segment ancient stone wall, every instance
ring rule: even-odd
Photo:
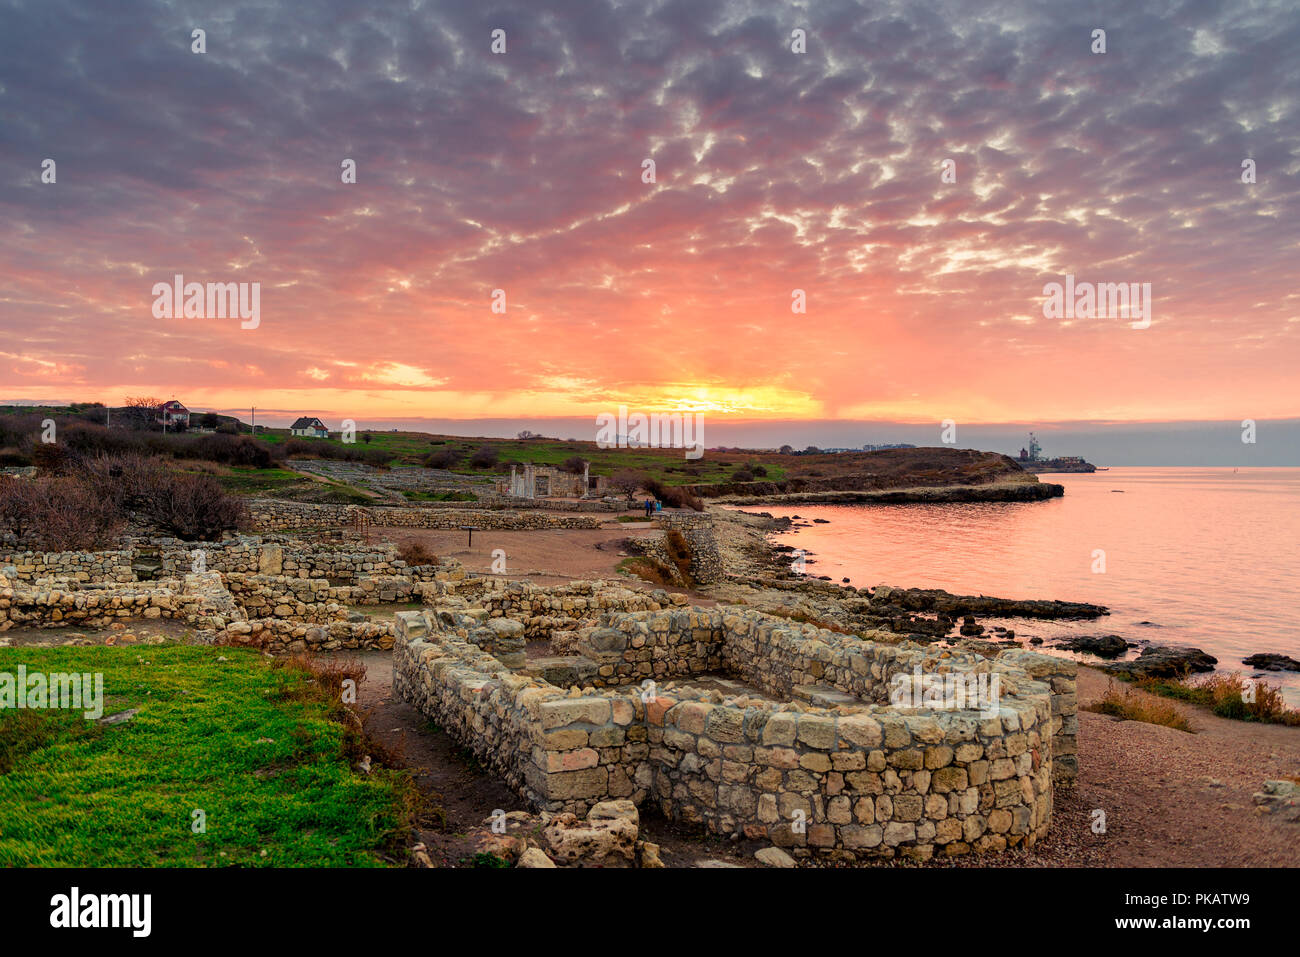
[[[377,506],[363,508],[373,526],[449,529],[471,526],[482,529],[505,529],[528,530],[556,528],[599,528],[601,518],[582,515],[558,515],[540,511],[500,511],[460,508],[456,509],[389,506]],[[260,531],[266,532],[352,524],[359,507],[351,505],[327,505],[254,500],[250,505],[253,522]]]
[[[522,660],[513,669],[464,637],[475,630],[465,622],[491,621],[485,609],[398,614],[393,687],[469,747],[539,809],[582,812],[603,799],[653,800],[670,819],[703,824],[713,832],[768,839],[801,855],[930,857],[1032,844],[1046,833],[1051,814],[1056,718],[1073,717],[1074,703],[1066,687],[1069,662],[1042,663],[1033,652],[994,662],[908,644],[884,646],[749,611],[692,608],[606,613],[598,626],[578,632],[574,660],[586,662],[582,691],[567,690],[524,670]],[[998,674],[1002,695],[991,710],[896,707],[888,703],[891,688],[914,679],[908,665],[930,674]],[[750,684],[729,695],[694,685],[693,676],[721,670]]]
[[[48,578],[63,578],[83,582],[129,582],[137,580],[131,566],[133,550],[128,549],[91,552],[52,552],[12,551],[0,553],[0,569],[10,581],[30,582]]]
[[[727,575],[718,545],[712,517],[706,513],[684,512],[663,512],[658,515],[657,521],[666,531],[677,530],[682,534],[691,552],[690,574],[696,584],[710,584],[724,580]]]

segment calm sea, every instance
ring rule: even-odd
[[[1043,480],[1065,485],[1065,497],[1044,502],[1000,504],[760,507],[773,514],[830,520],[780,536],[779,541],[810,552],[809,574],[851,579],[852,584],[942,588],[955,593],[1083,601],[1109,606],[1111,614],[1092,623],[1004,622],[1020,636],[1055,637],[1066,633],[1117,634],[1133,641],[1195,644],[1219,659],[1219,670],[1253,673],[1240,659],[1256,652],[1276,652],[1300,659],[1300,469],[1114,468],[1093,474],[1043,475]],[[1268,681],[1281,685],[1290,706],[1300,706],[1300,674],[1269,672]],[[1100,568],[1097,551],[1104,552],[1104,572]]]

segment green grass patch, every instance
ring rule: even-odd
[[[253,495],[280,492],[312,481],[298,473],[287,469],[233,466],[228,469],[228,474],[217,475],[216,479],[227,491],[238,494]]]
[[[256,650],[165,645],[142,648],[102,647],[0,650],[0,671],[15,673],[20,662],[31,672],[102,672],[106,714],[138,707],[133,720],[107,727],[84,719],[81,711],[0,710],[0,758],[6,765],[0,777],[0,866],[135,867],[174,866],[380,866],[397,862],[416,798],[408,774],[377,767],[367,776],[351,768],[362,742],[336,696],[303,669],[271,663]],[[206,813],[206,833],[193,832],[194,810]]]

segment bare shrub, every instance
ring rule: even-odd
[[[641,484],[658,499],[671,507],[680,508],[688,508],[698,512],[703,512],[703,504],[701,500],[684,489],[676,487],[667,486],[655,479],[647,479]]]
[[[416,539],[406,539],[398,545],[397,557],[411,566],[438,565],[438,559],[428,548],[425,543]]]
[[[460,459],[460,454],[451,448],[444,448],[431,453],[424,458],[423,463],[425,467],[437,469],[452,469]]]
[[[247,525],[248,513],[243,503],[226,492],[219,483],[209,476],[158,471],[151,478],[142,511],[156,527],[186,541],[214,541],[220,539],[222,532]]]
[[[495,447],[489,446],[482,446],[470,457],[470,465],[476,469],[491,468],[495,466],[499,458],[499,452]]]
[[[640,472],[628,469],[617,471],[608,482],[609,487],[618,492],[625,494],[628,500],[632,500],[636,493],[646,481],[645,476]]]
[[[8,481],[0,492],[0,510],[10,531],[35,546],[50,551],[88,550],[101,547],[111,541],[125,523],[111,499],[101,495],[85,483],[73,478],[59,477]]]

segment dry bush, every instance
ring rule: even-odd
[[[698,498],[680,487],[667,486],[653,478],[647,478],[641,482],[647,490],[656,498],[671,507],[680,508],[688,508],[698,512],[703,512],[703,502]]]
[[[499,457],[499,451],[494,447],[485,445],[479,448],[470,458],[470,465],[476,469],[492,468],[497,464]]]
[[[623,567],[626,571],[647,582],[668,588],[675,587],[671,570],[660,563],[650,558],[642,556],[626,560]]]
[[[1171,703],[1138,692],[1131,688],[1125,688],[1122,694],[1111,679],[1104,695],[1095,703],[1085,706],[1084,710],[1169,727],[1180,731],[1191,732],[1191,727],[1186,717]]]
[[[428,468],[441,469],[451,469],[457,464],[461,457],[455,449],[446,448],[432,452],[424,458],[423,465]]]
[[[112,500],[77,479],[65,477],[8,480],[0,485],[0,524],[20,539],[45,550],[54,551],[92,550],[108,544],[124,526],[124,519]]]
[[[439,560],[436,555],[432,553],[424,542],[416,539],[406,539],[400,543],[397,552],[397,557],[411,566],[437,565]]]
[[[608,486],[615,491],[626,495],[629,501],[633,499],[636,493],[646,482],[645,476],[640,472],[628,468],[617,472],[609,479]]]
[[[665,536],[665,547],[670,559],[676,567],[682,581],[689,587],[693,587],[694,581],[690,569],[693,556],[693,552],[689,544],[681,532],[677,529],[670,529]]]
[[[1211,699],[1210,706],[1217,716],[1233,719],[1300,726],[1300,711],[1288,709],[1283,699],[1279,686],[1253,680],[1254,702],[1246,701],[1243,695],[1247,680],[1239,673],[1208,675],[1190,682],[1191,687],[1208,693]]]
[[[151,523],[185,541],[214,541],[220,539],[222,532],[248,525],[248,512],[243,503],[226,492],[217,481],[208,476],[166,472],[159,469],[145,477],[146,486],[141,510]]]

